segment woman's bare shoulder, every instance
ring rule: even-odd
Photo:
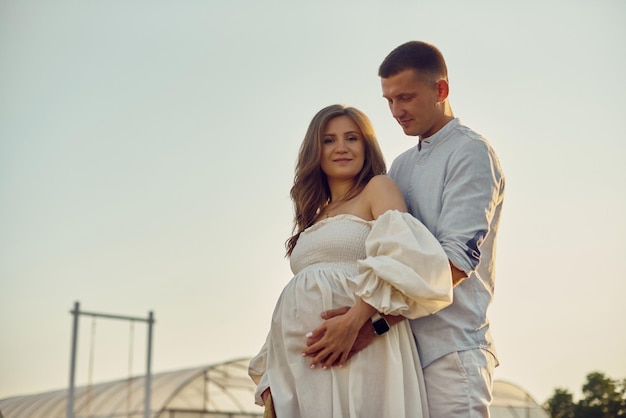
[[[391,187],[397,188],[398,187],[396,183],[392,178],[387,175],[381,175],[377,175],[371,178],[367,185],[368,188],[376,188],[374,189],[380,188],[385,189]]]
[[[397,184],[392,178],[387,175],[377,175],[372,177],[366,186],[370,193],[380,194],[395,193],[401,193]]]
[[[406,211],[406,204],[403,196],[397,184],[391,177],[384,175],[377,175],[371,179],[367,185],[365,191],[371,206],[374,218],[387,210],[394,209],[402,211]]]

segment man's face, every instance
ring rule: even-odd
[[[437,132],[441,128],[440,123],[442,116],[442,108],[438,82],[425,76],[420,76],[416,70],[408,69],[389,77],[381,79],[383,96],[388,102],[392,115],[402,127],[406,135],[416,136],[426,138]]]

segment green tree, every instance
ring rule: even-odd
[[[611,418],[626,417],[626,378],[620,381],[611,379],[599,372],[593,372],[587,375],[587,381],[582,387],[583,398],[576,402],[574,402],[572,394],[565,389],[557,388],[552,397],[548,399],[544,405],[553,418]]]
[[[549,398],[544,407],[553,418],[575,418],[575,405],[572,394],[565,389],[557,388],[551,398]]]

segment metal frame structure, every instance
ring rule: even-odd
[[[67,405],[67,418],[74,418],[74,401],[75,379],[77,345],[78,327],[78,323],[79,315],[83,315],[110,319],[134,321],[146,322],[148,326],[147,353],[144,406],[144,418],[150,418],[151,390],[151,377],[152,347],[154,316],[153,311],[149,311],[148,318],[133,317],[110,314],[81,311],[79,302],[75,302],[74,309],[70,312],[73,316],[73,329],[71,347],[70,372]]]

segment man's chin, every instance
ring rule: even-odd
[[[411,129],[411,127],[403,127],[403,132],[404,130],[405,135],[410,136],[419,136],[419,134],[415,129]]]

